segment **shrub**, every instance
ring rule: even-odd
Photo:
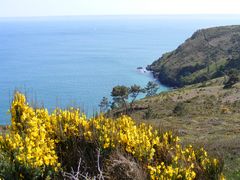
[[[239,71],[236,69],[232,69],[227,73],[228,77],[228,80],[224,83],[224,87],[225,89],[230,88],[232,88],[234,84],[237,84],[235,83],[239,82]]]
[[[173,112],[175,115],[180,116],[184,114],[185,106],[184,108],[184,103],[180,102],[178,102],[175,107],[174,106]]]
[[[200,179],[203,177],[211,177],[211,179],[218,179],[222,177],[222,166],[220,161],[209,157],[204,149],[194,150],[192,146],[182,147],[178,137],[174,136],[169,132],[161,134],[150,126],[143,123],[137,125],[134,120],[127,116],[122,116],[114,120],[103,116],[103,115],[89,119],[78,109],[71,108],[67,110],[56,109],[53,113],[49,113],[45,108],[35,109],[29,106],[24,95],[16,93],[11,107],[12,121],[9,134],[0,138],[0,155],[1,160],[0,167],[0,177],[6,179],[39,179],[72,177],[81,179],[86,178],[101,178],[105,176],[111,179],[122,176],[115,176],[115,173],[120,169],[125,168],[127,173],[121,177],[133,178],[142,176],[137,176],[138,173],[146,174],[147,179]],[[116,156],[116,152],[122,152],[122,154]]]
[[[153,112],[152,108],[149,107],[151,106],[148,106],[147,111],[144,113],[143,118],[146,119],[150,119],[152,116]]]

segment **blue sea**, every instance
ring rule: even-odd
[[[80,106],[86,113],[90,114],[98,110],[98,104],[103,96],[109,97],[113,86],[120,85],[124,85],[129,86],[135,84],[145,86],[149,80],[153,80],[151,73],[140,71],[136,67],[145,67],[157,59],[164,53],[173,50],[179,45],[195,31],[200,28],[236,24],[240,24],[240,16],[225,16],[221,15],[209,16],[205,15],[185,16],[169,15],[171,16],[90,16],[68,17],[46,17],[24,18],[0,18],[0,124],[6,124],[10,123],[10,116],[7,112],[10,106],[14,90],[20,90],[27,94],[29,101],[35,105],[47,107],[51,110],[57,107]],[[160,91],[166,91],[168,88],[160,84]]]

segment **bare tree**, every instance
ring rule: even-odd
[[[75,180],[83,179],[88,180],[104,180],[104,177],[102,169],[101,171],[100,162],[100,151],[98,148],[97,153],[98,153],[97,158],[97,164],[98,174],[96,176],[92,177],[87,174],[89,173],[85,173],[81,172],[81,164],[82,160],[80,157],[77,169],[77,171],[75,172],[72,167],[71,173],[65,172],[62,173],[64,178],[64,179]]]

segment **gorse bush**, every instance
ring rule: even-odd
[[[129,162],[127,168],[131,165],[130,161],[134,161],[134,167],[138,167],[147,174],[145,178],[152,179],[223,179],[222,170],[222,164],[219,160],[209,157],[204,149],[194,150],[192,146],[183,148],[179,142],[179,138],[175,136],[170,132],[160,134],[149,125],[143,124],[137,125],[134,120],[127,116],[122,116],[116,119],[105,118],[103,115],[89,119],[78,109],[71,108],[67,110],[57,109],[51,113],[42,108],[34,109],[27,103],[24,95],[17,92],[14,97],[11,108],[11,125],[7,134],[0,137],[0,177],[4,179],[40,179],[63,178],[70,174],[76,178],[83,179],[97,178],[120,179],[121,177],[136,178],[136,174],[131,177],[122,175],[113,174],[111,167],[122,159],[126,162]],[[116,152],[121,152],[121,154],[115,162]],[[74,174],[75,170],[79,172]]]

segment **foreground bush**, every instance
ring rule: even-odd
[[[174,136],[169,132],[161,134],[150,126],[145,124],[137,125],[129,116],[122,116],[116,119],[112,119],[106,118],[102,115],[89,119],[77,109],[71,108],[67,110],[56,109],[51,115],[45,108],[34,109],[28,104],[24,95],[17,92],[12,103],[11,111],[12,119],[12,123],[7,134],[0,137],[0,177],[4,179],[49,179],[53,178],[88,179],[94,178],[99,179],[191,179],[223,179],[222,173],[222,164],[219,160],[208,157],[207,152],[203,149],[194,150],[192,146],[183,148],[179,142],[179,138]]]

